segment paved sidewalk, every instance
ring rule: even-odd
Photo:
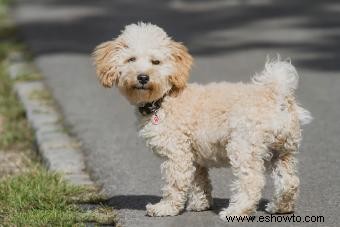
[[[127,24],[141,20],[152,22],[161,26],[177,40],[183,41],[189,48],[195,59],[191,80],[203,83],[225,80],[232,81],[248,81],[253,73],[262,69],[267,53],[274,57],[278,52],[284,57],[290,57],[299,70],[301,77],[298,93],[299,100],[313,115],[316,120],[305,128],[300,157],[301,194],[295,215],[323,215],[326,223],[290,223],[289,226],[336,226],[340,223],[339,213],[340,185],[339,173],[340,147],[340,7],[339,1],[295,0],[231,0],[227,1],[217,0],[205,1],[181,0],[119,0],[113,1],[105,0],[18,0],[14,10],[15,18],[21,30],[23,37],[35,54],[35,62],[46,77],[46,82],[55,96],[73,132],[83,143],[89,171],[111,196],[110,204],[119,210],[123,221],[129,226],[223,226],[216,214],[219,208],[225,204],[230,196],[229,185],[232,180],[230,170],[224,169],[211,171],[216,205],[213,211],[198,213],[185,213],[180,216],[168,218],[153,218],[145,217],[145,204],[159,200],[161,184],[160,171],[160,160],[147,150],[143,142],[138,138],[134,125],[135,120],[132,107],[115,90],[103,89],[96,80],[90,54],[96,45],[113,37]],[[265,215],[262,209],[267,200],[271,198],[271,184],[269,180],[257,215]],[[283,224],[270,223],[270,226],[288,226]],[[263,226],[263,223],[255,223],[251,226]]]

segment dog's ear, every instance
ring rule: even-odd
[[[170,92],[170,93],[175,95],[177,94],[186,87],[186,84],[189,77],[189,74],[193,60],[191,55],[189,54],[187,49],[183,44],[173,41],[171,41],[170,45],[171,53],[171,57],[174,64],[175,69],[176,69],[174,73],[169,77],[170,83],[172,84],[172,88]]]
[[[112,87],[113,85],[118,83],[118,80],[119,72],[117,69],[117,55],[119,51],[125,47],[124,43],[117,39],[116,40],[110,41],[105,42],[97,46],[94,51],[93,54],[94,63],[96,67],[96,72],[101,84],[105,87]]]

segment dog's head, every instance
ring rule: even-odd
[[[105,42],[97,46],[93,54],[98,78],[104,87],[108,87],[117,86],[122,94],[133,104],[137,104],[151,102],[163,97],[166,93],[177,94],[186,86],[192,62],[192,58],[185,47],[180,43],[174,41],[159,27],[155,25],[143,23],[127,25],[120,35],[115,39],[111,41]]]

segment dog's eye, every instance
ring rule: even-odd
[[[158,60],[153,60],[151,61],[153,65],[159,65],[160,63],[160,61]]]
[[[133,62],[137,61],[136,60],[136,57],[132,57],[127,60],[128,63]]]

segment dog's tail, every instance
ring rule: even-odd
[[[295,68],[290,61],[285,60],[285,61],[280,60],[280,58],[278,55],[277,59],[271,60],[267,60],[264,70],[260,74],[256,74],[252,79],[252,83],[265,86],[273,86],[276,90],[279,96],[279,98],[283,101],[285,97],[293,95],[298,86],[298,81],[299,77],[297,72]],[[310,112],[303,108],[298,105],[297,108],[299,119],[302,125],[310,123],[312,119]]]
[[[252,79],[253,83],[263,85],[275,86],[276,89],[278,89],[279,94],[285,97],[294,93],[298,86],[298,81],[299,77],[297,72],[294,66],[288,61],[281,61],[279,56],[276,60],[267,60],[264,70],[260,74],[256,74]]]

